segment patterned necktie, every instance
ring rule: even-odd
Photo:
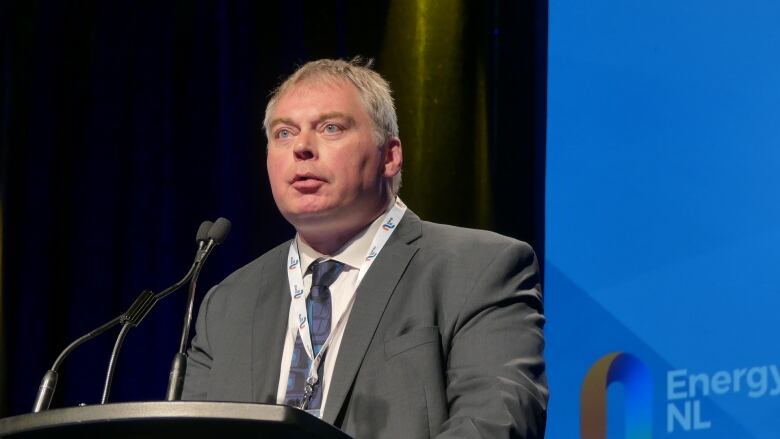
[[[310,333],[313,351],[316,357],[330,333],[331,321],[331,296],[329,287],[338,277],[344,264],[333,260],[321,261],[311,264],[312,276],[312,282],[309,295],[306,300]],[[285,404],[299,407],[304,396],[307,379],[311,362],[306,352],[299,333],[295,342],[285,396]],[[322,401],[322,382],[325,352],[319,366],[317,372],[320,381],[314,386],[314,391],[305,409],[320,409]]]

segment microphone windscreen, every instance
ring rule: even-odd
[[[210,221],[203,221],[200,225],[197,231],[196,238],[196,242],[201,242],[207,240],[209,236],[209,231],[211,228],[213,223]]]
[[[221,244],[225,239],[230,231],[231,227],[231,222],[225,218],[222,217],[218,218],[210,229],[208,235],[209,238],[214,240],[217,244]]]

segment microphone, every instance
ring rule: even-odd
[[[137,326],[140,322],[150,311],[157,301],[183,286],[193,275],[197,264],[193,263],[189,270],[181,280],[157,294],[147,290],[142,292],[127,311],[119,316],[80,337],[67,346],[58,356],[52,366],[45,374],[39,387],[33,407],[33,414],[49,409],[57,385],[59,368],[67,356],[80,345],[102,334],[121,322],[124,327]],[[198,248],[196,252],[196,259],[200,256],[206,246],[206,242],[209,238],[208,233],[212,226],[211,221],[204,221],[199,227],[196,237]],[[116,341],[111,363],[115,365],[115,361],[121,341]],[[111,377],[107,377],[107,385],[104,389],[104,399],[108,397],[106,388],[110,388]],[[110,365],[108,373],[112,373],[114,366]],[[120,332],[120,336],[123,340],[124,335]]]
[[[208,238],[208,234],[213,224],[211,221],[203,221],[200,225],[197,231],[196,236],[196,243],[199,244],[199,250],[201,250],[203,245]]]
[[[186,372],[186,364],[187,356],[186,352],[193,312],[197,281],[204,262],[214,248],[225,240],[231,229],[231,225],[230,221],[224,218],[220,217],[214,223],[208,231],[208,239],[200,253],[200,257],[196,257],[195,269],[193,275],[190,280],[189,292],[179,349],[174,357],[169,375],[169,381],[166,393],[166,400],[171,401],[176,401],[181,399],[184,379]]]
[[[149,303],[148,305],[142,304],[138,307],[137,317],[123,321],[122,328],[117,336],[111,356],[108,362],[108,370],[106,374],[106,380],[103,386],[103,395],[100,400],[100,404],[108,403],[108,396],[111,391],[111,385],[113,381],[117,357],[127,334],[131,327],[137,326],[159,300],[183,286],[186,281],[198,277],[203,263],[214,248],[212,228],[216,225],[210,221],[203,221],[198,228],[195,240],[198,244],[198,249],[195,253],[195,260],[184,278],[173,286],[158,294],[146,299]],[[230,221],[220,217],[216,222],[221,225],[216,229],[221,243],[230,230]],[[194,296],[194,291],[189,294]]]
[[[208,238],[214,240],[217,244],[221,244],[225,240],[231,229],[231,222],[225,218],[221,217],[216,220],[216,222],[210,228],[208,232]]]

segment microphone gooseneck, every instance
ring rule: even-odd
[[[110,392],[112,383],[117,360],[118,360],[119,351],[129,330],[132,326],[128,324],[123,324],[117,337],[110,357],[108,369],[106,376],[100,404],[107,404]]]
[[[84,335],[71,343],[62,351],[56,359],[53,365],[45,374],[42,380],[33,405],[33,413],[37,413],[49,408],[55,391],[58,379],[58,370],[66,357],[79,346],[85,342],[90,340],[107,331],[120,322],[121,315]]]
[[[169,401],[176,401],[181,399],[184,377],[186,373],[186,361],[187,357],[186,352],[193,312],[197,282],[200,272],[205,261],[216,246],[224,242],[231,229],[231,222],[225,218],[219,217],[210,228],[208,232],[208,239],[205,245],[197,257],[194,266],[194,272],[190,280],[188,297],[179,348],[174,357],[169,375],[169,381],[166,393],[166,399]]]
[[[157,294],[139,298],[131,309],[125,314],[126,318],[122,320],[123,326],[118,335],[110,358],[101,400],[101,404],[108,402],[118,355],[127,333],[131,327],[137,326],[140,322],[151,310],[157,301],[182,287],[188,281],[198,276],[203,262],[213,248],[210,244],[212,240],[212,231],[214,224],[210,221],[203,221],[198,228],[196,235],[196,240],[198,247],[194,261],[186,275],[177,283]]]
[[[105,403],[108,398],[119,349],[130,327],[137,326],[151,310],[158,300],[179,289],[192,278],[203,259],[202,253],[207,246],[207,241],[210,240],[209,232],[213,226],[212,222],[204,221],[197,230],[196,240],[198,247],[196,254],[196,260],[182,279],[164,290],[157,294],[147,290],[142,292],[126,312],[73,341],[59,354],[52,366],[45,374],[41,382],[33,406],[33,414],[49,409],[57,385],[59,368],[70,353],[82,344],[102,334],[118,324],[123,324],[112,353],[101,403]],[[227,228],[229,232],[229,221]]]

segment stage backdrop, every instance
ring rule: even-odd
[[[301,63],[323,57],[350,58],[357,54],[376,59],[376,69],[388,78],[394,89],[405,156],[402,198],[419,216],[432,221],[488,229],[531,242],[540,254],[543,249],[543,178],[546,71],[546,0],[529,1],[344,0],[265,2],[250,0],[195,0],[183,2],[83,2],[0,0],[0,371],[0,417],[29,411],[42,376],[69,342],[126,310],[143,288],[159,291],[183,275],[193,257],[195,232],[201,220],[225,216],[233,221],[233,232],[209,259],[199,282],[198,301],[209,286],[294,234],[278,213],[267,184],[264,135],[260,127],[269,90]],[[128,337],[119,359],[110,402],[163,399],[171,362],[180,338],[185,295],[180,292],[164,300]],[[53,408],[99,402],[115,331],[79,348],[63,363]]]
[[[546,219],[546,290],[549,375],[551,390],[548,438],[778,438],[780,429],[780,207],[780,2],[689,1],[613,2],[602,0],[555,0],[550,2]]]

